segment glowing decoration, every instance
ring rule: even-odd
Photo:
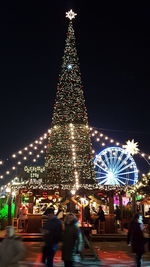
[[[132,155],[137,154],[139,153],[138,144],[138,142],[134,142],[134,140],[133,138],[131,142],[129,139],[126,143],[126,145],[123,145],[123,147],[128,153]]]
[[[70,11],[66,12],[66,17],[70,19],[71,21],[74,17],[75,19],[75,17],[77,14],[73,12],[72,8]]]
[[[68,64],[67,67],[68,69],[72,69],[72,64]]]
[[[132,156],[123,149],[119,147],[110,147],[103,150],[97,155],[96,156],[94,162],[96,173],[97,174],[96,179],[97,179],[99,184],[108,185],[132,185],[136,183],[138,179],[138,172],[136,164]]]
[[[0,165],[4,164],[3,163],[2,159],[1,161],[0,159]]]

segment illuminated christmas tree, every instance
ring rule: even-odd
[[[75,38],[72,20],[76,14],[71,10],[65,14],[70,20],[68,30],[65,47],[62,66],[61,75],[60,73],[57,89],[56,100],[53,113],[51,133],[49,137],[46,161],[46,166],[47,172],[45,180],[47,184],[55,186],[55,185],[60,186],[65,189],[72,189],[76,190],[81,187],[88,188],[92,187],[95,183],[95,175],[93,161],[87,115],[82,87],[81,77],[75,42]]]

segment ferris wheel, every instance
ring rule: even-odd
[[[138,179],[138,170],[135,162],[133,158],[126,150],[119,147],[110,147],[103,150],[97,155],[96,156],[94,162],[96,173],[96,179],[98,180],[98,184],[103,185],[132,185],[136,183]]]

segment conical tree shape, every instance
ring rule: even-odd
[[[89,188],[95,184],[95,175],[93,163],[90,139],[89,132],[87,115],[83,93],[79,65],[75,43],[75,39],[72,21],[70,21],[66,41],[63,59],[62,70],[59,78],[56,99],[52,121],[52,126],[51,133],[49,137],[49,143],[47,151],[46,162],[47,175],[46,176],[46,183],[53,186],[62,186],[64,188],[72,189],[71,188],[77,189],[81,187]]]

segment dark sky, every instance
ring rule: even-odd
[[[150,9],[141,3],[139,6],[128,6],[127,2],[123,1],[125,5],[115,6],[114,2],[110,5],[105,1],[89,1],[85,0],[77,1],[58,1],[45,0],[43,1],[19,1],[15,5],[13,1],[2,1],[0,13],[0,124],[0,158],[3,158],[31,143],[34,139],[42,134],[50,127],[51,119],[57,84],[64,48],[68,21],[65,17],[65,12],[72,7],[78,14],[74,23],[78,53],[79,57],[86,100],[86,105],[88,109],[89,121],[90,125],[100,128],[109,129],[104,131],[110,136],[122,141],[133,138],[140,143],[140,148],[145,152],[150,153],[149,141],[150,137],[149,104],[150,98]]]

